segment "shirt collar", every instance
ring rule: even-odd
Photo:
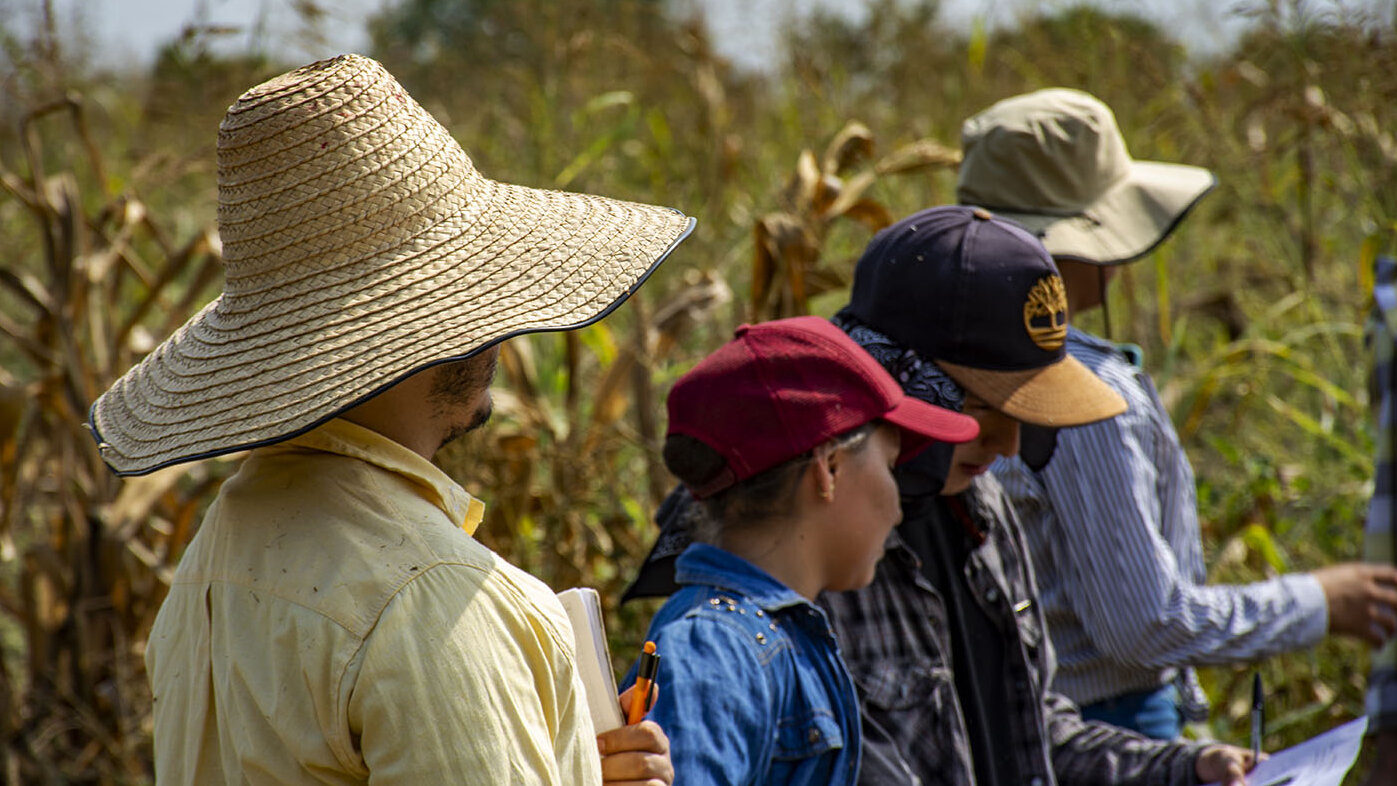
[[[1069,324],[1067,340],[1069,342],[1097,348],[1108,351],[1115,351],[1117,346],[1113,343],[1101,337],[1086,332],[1074,326]]]
[[[483,518],[485,504],[471,495],[439,468],[418,454],[379,433],[341,418],[335,418],[311,431],[264,450],[293,449],[321,451],[359,459],[388,472],[402,476],[414,484],[421,491],[424,498],[436,505],[468,534],[473,535]]]
[[[802,604],[810,605],[810,601],[752,563],[727,551],[705,543],[693,543],[677,558],[675,579],[680,585],[695,584],[709,585],[743,595],[759,607],[769,612],[790,606]]]

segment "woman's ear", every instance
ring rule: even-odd
[[[818,491],[822,500],[828,501],[833,498],[836,477],[843,450],[828,442],[818,446],[814,449],[811,465]]]

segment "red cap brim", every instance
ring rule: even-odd
[[[911,397],[904,397],[901,403],[882,416],[882,419],[899,427],[902,431],[899,464],[912,459],[933,442],[964,443],[979,435],[979,423],[969,416],[927,403]]]

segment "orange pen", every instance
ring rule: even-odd
[[[656,652],[656,646],[653,641],[646,641],[640,657],[634,691],[632,697],[627,720],[628,725],[638,723],[643,719],[650,706],[654,683],[660,657]]]

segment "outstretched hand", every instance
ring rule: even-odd
[[[1210,745],[1200,752],[1195,765],[1195,772],[1198,782],[1208,784],[1219,782],[1224,786],[1246,786],[1245,774],[1255,768],[1256,762],[1251,751],[1236,746],[1226,745]]]
[[[601,755],[603,782],[615,786],[671,786],[674,779],[674,772],[669,753],[669,739],[661,727],[653,721],[645,720],[635,724],[628,725],[597,735],[598,750]],[[635,687],[631,686],[619,698],[624,716],[630,705],[630,700]]]
[[[1397,631],[1397,566],[1351,562],[1324,567],[1312,573],[1322,587],[1328,603],[1329,632],[1358,638],[1374,646],[1380,646]]]

